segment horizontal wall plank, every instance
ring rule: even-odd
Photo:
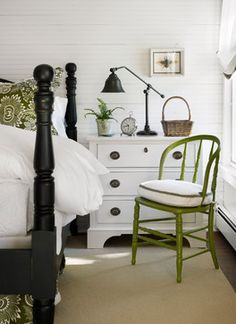
[[[209,132],[221,134],[222,118],[222,75],[216,56],[218,45],[221,5],[221,0],[121,0],[117,1],[111,0],[88,1],[72,0],[44,0],[38,1],[27,0],[15,1],[1,0],[0,7],[0,40],[1,44],[0,59],[0,77],[18,80],[31,77],[33,69],[37,64],[46,63],[56,66],[64,66],[68,61],[78,63],[78,74],[77,101],[79,121],[79,131],[83,133],[96,133],[96,125],[93,118],[84,119],[84,108],[89,107],[97,108],[96,98],[101,97],[112,106],[122,105],[126,111],[117,112],[118,121],[127,116],[129,111],[133,111],[138,123],[139,127],[143,127],[144,109],[144,85],[126,71],[121,69],[118,73],[126,92],[122,94],[101,94],[100,92],[108,75],[110,67],[126,65],[168,97],[175,95],[180,95],[187,99],[190,105],[194,122],[194,132]],[[148,51],[152,48],[185,48],[185,75],[180,77],[150,77],[150,55]],[[161,131],[161,111],[164,101],[153,93],[150,93],[150,120],[153,127]],[[175,103],[169,107],[167,114],[171,118],[184,118],[186,112],[181,103]],[[64,96],[65,92],[63,85],[56,94]],[[114,124],[115,129],[119,132],[119,124]]]

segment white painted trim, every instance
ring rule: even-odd
[[[236,167],[232,166],[232,164],[228,164],[228,165],[220,167],[222,178],[232,186],[235,188],[236,188]]]
[[[231,80],[228,80],[224,78],[224,83],[223,110],[223,127],[222,148],[222,164],[225,165],[229,165],[231,161],[231,134],[232,134],[231,130],[232,124],[231,125],[232,114],[231,110],[232,102],[232,89]]]
[[[224,206],[220,205],[217,207],[216,220],[216,226],[225,237],[235,250],[236,250],[236,239],[235,232],[231,227],[222,217],[219,212],[220,208],[223,212],[229,219],[234,225],[235,223],[235,216],[232,215]]]

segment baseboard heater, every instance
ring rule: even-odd
[[[236,250],[236,224],[233,220],[234,217],[233,217],[227,209],[221,206],[218,206],[217,209],[216,225],[219,230],[224,236],[234,249]]]

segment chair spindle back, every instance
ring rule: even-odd
[[[175,142],[170,145],[166,148],[162,154],[160,161],[159,174],[159,179],[162,179],[163,175],[164,165],[166,158],[172,150],[179,146],[184,146],[182,158],[181,171],[179,181],[185,181],[186,161],[188,144],[191,143],[198,142],[198,149],[195,155],[195,161],[192,182],[196,184],[199,170],[199,166],[202,154],[203,148],[203,142],[211,142],[211,146],[208,158],[206,165],[205,172],[203,176],[203,187],[201,195],[202,197],[202,204],[204,200],[207,192],[211,170],[214,164],[211,186],[211,190],[213,194],[213,201],[215,198],[215,194],[217,179],[218,168],[220,152],[220,143],[219,139],[215,136],[211,135],[195,135],[197,136],[188,137]]]

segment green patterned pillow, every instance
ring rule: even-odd
[[[15,323],[20,324],[32,324],[32,311],[33,301],[31,296],[29,295],[0,295],[0,324],[11,324]]]
[[[34,100],[34,94],[37,88],[36,83],[34,79],[29,79],[21,82],[15,83],[0,83],[0,124],[2,124],[16,127],[29,130],[36,130],[36,126],[35,124],[36,118]],[[54,78],[52,84],[52,88],[56,89],[55,88],[60,86],[62,78],[63,69],[59,68],[56,68]],[[53,126],[52,131],[53,134],[57,134],[57,132]]]

